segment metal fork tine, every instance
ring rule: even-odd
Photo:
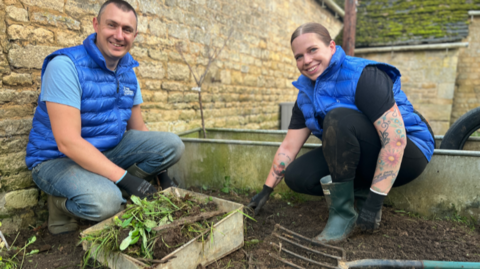
[[[270,256],[290,266],[298,269],[306,269],[306,268],[299,266],[284,259],[272,253],[269,253]]]
[[[294,245],[307,251],[309,251],[322,256],[338,260],[342,259],[342,257],[338,256],[332,255],[315,250],[297,243],[290,240],[274,232],[274,233],[271,234],[282,240],[293,245]]]
[[[279,248],[280,250],[286,253],[295,257],[311,263],[321,266],[334,269],[340,268],[339,267],[330,265],[325,263],[318,262],[308,258],[302,256],[295,253],[284,248],[282,248],[280,249],[280,246],[274,243],[270,242],[270,244],[275,246]]]
[[[274,230],[274,232],[280,229],[285,232],[288,233],[301,240],[303,240],[311,244],[322,247],[333,249],[341,252],[342,256],[342,259],[345,260],[346,258],[346,253],[344,249],[340,247],[337,247],[326,244],[321,243],[305,237],[299,234],[285,228],[278,224],[276,224]]]

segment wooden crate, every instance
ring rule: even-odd
[[[165,263],[156,264],[151,268],[160,269],[164,268],[173,269],[196,269],[199,264],[206,266],[226,256],[242,247],[244,243],[244,236],[243,215],[242,213],[244,205],[214,197],[210,197],[218,205],[218,209],[227,212],[237,211],[223,219],[214,225],[213,234],[213,240],[210,236],[203,242],[198,240],[202,235],[199,235],[163,258],[162,259]],[[120,252],[114,253],[106,255],[100,251],[93,257],[103,264],[113,269],[142,269],[148,266],[146,264],[134,258]],[[183,198],[187,193],[192,197],[201,201],[206,199],[210,196],[173,187],[163,191]],[[89,228],[81,233],[82,237],[114,225],[113,217]],[[97,245],[92,245],[83,240],[83,249],[87,250],[92,247],[92,254],[96,249]],[[115,215],[119,217],[123,216],[123,211]]]

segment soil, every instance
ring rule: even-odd
[[[480,227],[467,226],[458,219],[454,220],[427,220],[391,207],[383,207],[383,214],[380,228],[372,234],[355,231],[345,242],[334,245],[345,249],[347,261],[365,259],[427,260],[480,262]],[[279,252],[269,242],[279,243],[278,239],[271,236],[275,224],[279,224],[306,237],[310,238],[320,233],[325,225],[328,218],[328,210],[324,200],[303,202],[284,199],[276,199],[272,196],[256,218],[256,222],[245,218],[245,246],[222,259],[208,266],[207,268],[245,268],[252,269],[275,268],[291,268],[270,257],[271,253],[275,254]],[[45,227],[34,230],[21,231],[15,243],[16,246],[23,246],[30,236],[36,235],[37,239],[32,247],[38,249],[49,249],[37,254],[26,256],[22,268],[54,269],[73,268],[80,268],[83,264],[82,259],[84,252],[79,244],[79,232],[63,235],[51,236]],[[247,204],[254,193],[246,193],[238,194],[234,192],[227,194],[209,189],[206,194],[241,203]],[[310,265],[281,254],[290,261],[308,268],[317,268]],[[90,222],[81,222],[81,228],[85,229],[96,223]],[[16,235],[9,235],[6,240],[11,243]],[[95,267],[88,266],[84,268],[105,268],[99,266]],[[194,190],[202,193],[201,189]]]

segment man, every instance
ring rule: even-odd
[[[90,35],[80,46],[62,49],[51,54],[45,59],[42,70],[42,88],[34,118],[27,148],[26,162],[38,187],[49,195],[48,200],[49,217],[48,228],[52,235],[74,231],[78,228],[76,218],[100,221],[112,216],[119,211],[122,203],[126,202],[121,191],[144,198],[157,191],[148,181],[154,178],[161,172],[178,161],[184,150],[184,146],[179,137],[171,133],[149,132],[142,118],[140,105],[143,101],[137,79],[133,69],[139,65],[129,53],[137,33],[137,15],[131,5],[122,0],[108,0],[102,6],[97,17],[93,19],[94,34]],[[164,172],[161,181],[162,189],[173,185]]]

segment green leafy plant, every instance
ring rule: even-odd
[[[147,263],[154,259],[159,259],[155,255],[155,250],[163,246],[168,249],[176,248],[184,243],[176,244],[170,244],[165,238],[165,234],[177,233],[173,231],[179,231],[178,235],[185,239],[185,243],[201,234],[202,236],[198,239],[204,244],[209,236],[213,240],[214,222],[205,220],[201,217],[195,220],[195,214],[199,215],[218,215],[215,204],[212,204],[212,198],[208,197],[203,201],[199,201],[195,200],[187,194],[185,197],[181,198],[168,194],[157,193],[154,198],[150,201],[133,196],[131,197],[132,203],[127,208],[121,216],[114,216],[112,225],[98,232],[89,234],[82,238],[81,242],[86,241],[90,246],[86,252],[84,258],[84,267],[87,265],[90,258],[96,258],[100,255],[104,255],[105,259],[111,254],[115,252],[121,252],[137,258]],[[186,219],[190,218],[190,221],[186,222],[181,221],[176,223],[175,221],[182,218]],[[225,216],[218,216],[217,220],[221,219]]]
[[[228,194],[229,192],[230,194],[230,189],[231,181],[230,176],[225,176],[225,179],[223,185],[223,189],[222,187],[221,191]]]
[[[24,262],[25,256],[31,255],[35,254],[39,252],[38,250],[33,250],[28,253],[26,253],[26,249],[28,246],[32,244],[36,241],[36,238],[37,237],[33,236],[28,239],[28,240],[23,247],[18,250],[14,255],[8,258],[3,258],[5,257],[0,256],[0,268],[11,269],[18,268],[22,268]],[[18,265],[19,261],[18,261],[17,257],[23,250],[23,254],[20,266]],[[12,243],[11,249],[14,249],[13,244],[15,243]],[[17,236],[18,238],[18,233]]]

